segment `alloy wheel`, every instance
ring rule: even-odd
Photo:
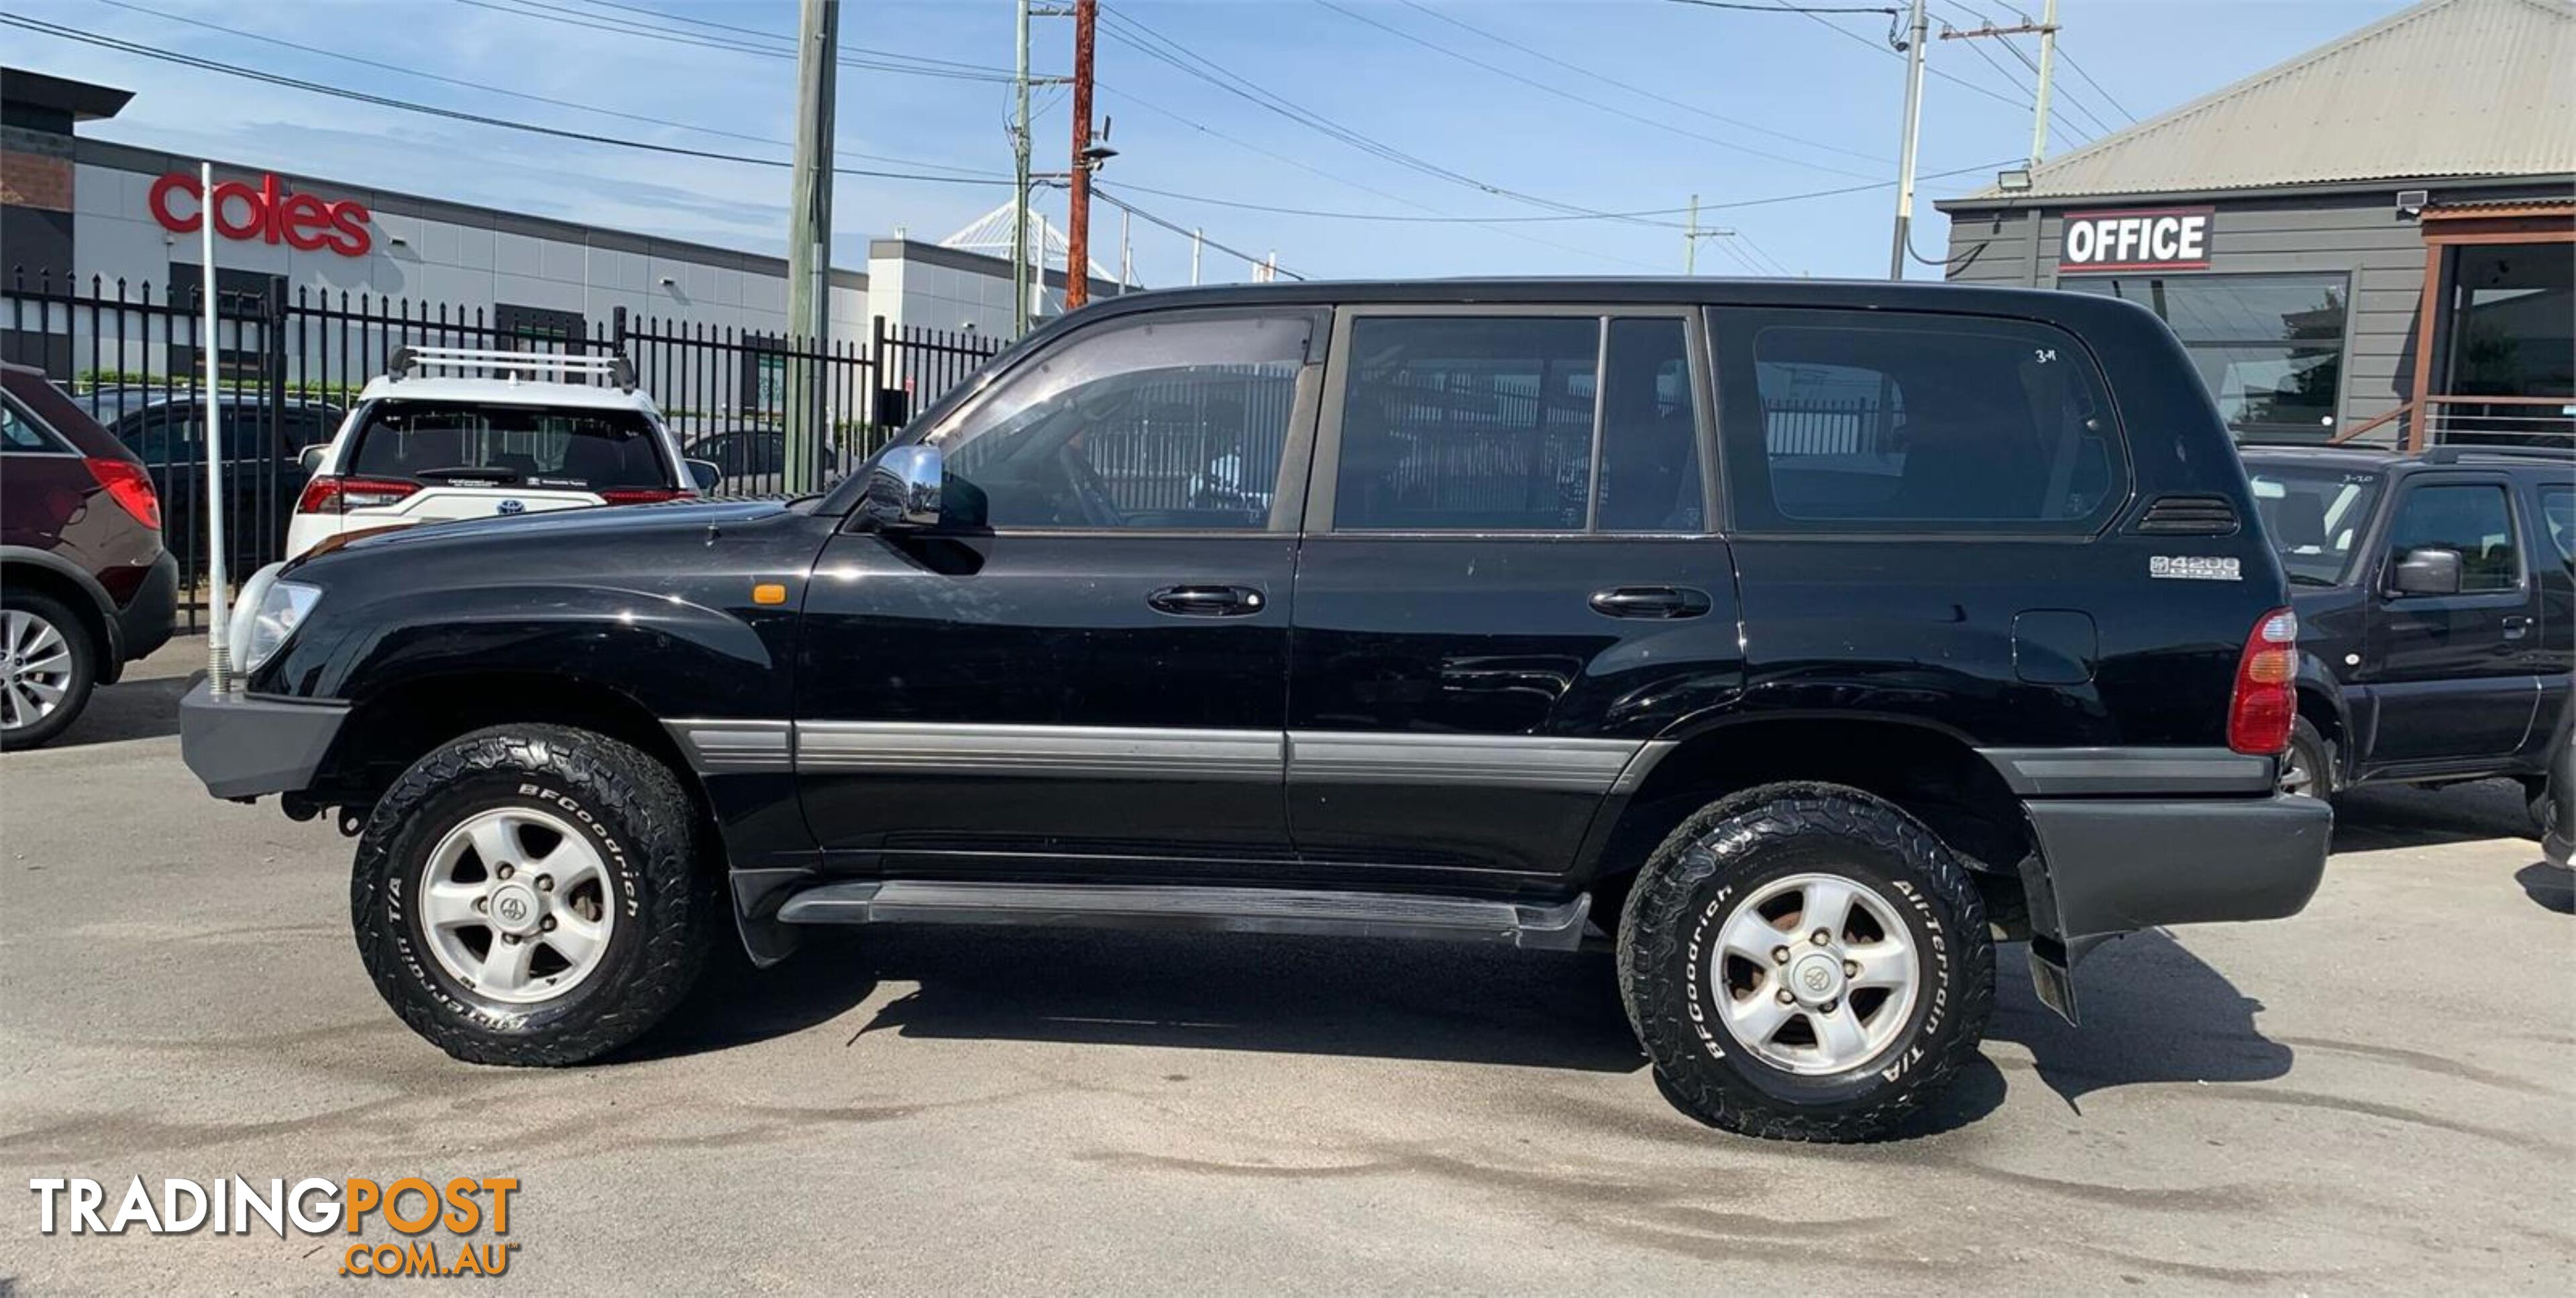
[[[512,806],[474,814],[450,830],[431,852],[419,889],[419,913],[431,953],[445,972],[484,999],[515,1005],[549,1001],[577,987],[601,966],[616,922],[606,862],[595,844],[573,825],[552,813]]]
[[[73,682],[74,664],[69,644],[58,628],[35,612],[14,608],[0,611],[0,729],[18,730],[33,726],[55,713],[68,698]]]
[[[1718,1020],[1736,1042],[1769,1064],[1804,1076],[1844,1072],[1876,1056],[1897,1038],[1913,1011],[1923,981],[1915,941],[1893,904],[1872,887],[1844,876],[1808,872],[1773,880],[1740,901],[1721,926],[1710,972]]]

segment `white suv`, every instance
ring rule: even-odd
[[[303,451],[311,477],[291,516],[286,549],[290,560],[337,534],[422,523],[675,499],[714,488],[715,465],[684,459],[656,404],[638,390],[625,358],[418,346],[397,350],[390,373],[370,380],[330,443]],[[422,377],[423,369],[450,370],[454,376]]]

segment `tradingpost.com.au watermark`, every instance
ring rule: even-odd
[[[294,1233],[317,1238],[361,1235],[370,1217],[401,1239],[373,1243],[353,1239],[337,1258],[341,1275],[431,1277],[505,1274],[517,1243],[508,1240],[511,1202],[520,1182],[508,1177],[434,1179],[414,1175],[392,1179],[271,1178],[263,1183],[232,1176],[207,1180],[134,1177],[121,1188],[86,1177],[37,1177],[27,1183],[36,1198],[38,1232],[45,1234],[253,1234],[265,1230],[284,1240]]]

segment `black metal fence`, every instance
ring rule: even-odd
[[[803,346],[781,335],[617,312],[576,329],[535,326],[488,311],[346,292],[283,291],[271,280],[260,292],[217,292],[217,403],[224,440],[228,572],[237,580],[282,556],[288,520],[309,476],[300,461],[303,448],[327,442],[367,381],[387,370],[398,348],[421,345],[626,356],[690,457],[716,463],[723,495],[784,492],[791,481],[786,401],[802,368],[812,368],[821,396],[822,435],[811,449],[818,483],[834,482],[884,443],[913,414],[968,377],[1004,345],[975,333],[891,328],[878,316],[867,336]],[[92,279],[82,283],[17,276],[0,291],[0,359],[37,366],[146,461],[163,504],[165,541],[182,564],[184,619],[200,618],[207,562],[204,343],[201,291]]]

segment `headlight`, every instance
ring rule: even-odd
[[[236,669],[245,675],[258,669],[286,643],[322,596],[321,588],[302,583],[275,579],[265,570],[243,589],[244,604],[231,631],[231,647]],[[263,587],[262,578],[270,578]]]

